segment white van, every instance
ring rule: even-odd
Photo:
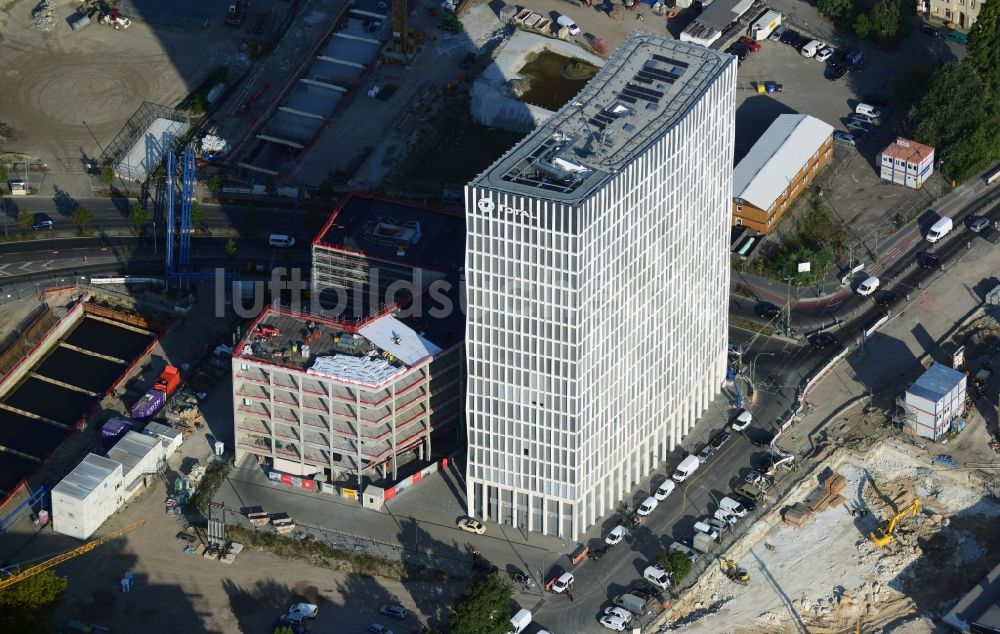
[[[565,15],[560,15],[556,21],[559,26],[567,28],[570,35],[579,35],[582,31],[572,19]]]
[[[855,107],[855,113],[867,116],[874,120],[882,119],[880,111],[870,104],[860,103]]]
[[[697,470],[700,465],[700,461],[696,455],[689,455],[680,463],[671,477],[675,482],[682,482],[688,478]]]
[[[281,234],[271,234],[269,238],[269,245],[273,247],[286,248],[292,247],[295,243],[295,239],[289,235]]]
[[[728,497],[723,497],[719,502],[719,507],[724,510],[740,518],[747,516],[747,511],[739,502]]]
[[[661,568],[654,566],[648,566],[644,571],[643,578],[662,589],[670,588],[671,582],[670,576]]]
[[[658,506],[658,502],[653,496],[647,497],[645,501],[640,505],[636,511],[638,515],[643,516],[647,516],[651,514]]]
[[[530,611],[526,609],[520,609],[511,620],[512,629],[507,634],[519,634],[532,623],[532,616]]]
[[[706,521],[703,520],[695,522],[694,527],[695,530],[706,534],[712,538],[712,540],[717,540],[719,537],[719,531],[710,525]]]
[[[810,58],[814,57],[818,51],[825,47],[827,45],[819,40],[813,40],[810,41],[800,49],[800,54],[805,57]]]
[[[953,220],[949,217],[943,217],[934,223],[928,232],[926,238],[928,242],[935,243],[949,233],[953,228]]]

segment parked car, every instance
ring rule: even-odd
[[[763,472],[753,469],[751,469],[744,478],[745,482],[759,487],[766,488],[771,486],[775,483],[773,477]]]
[[[758,316],[769,320],[774,318],[781,314],[781,309],[773,303],[767,302],[761,302],[756,305],[755,311]]]
[[[609,548],[608,546],[604,546],[597,548],[588,550],[587,556],[592,560],[596,561],[602,558],[607,552]]]
[[[815,59],[820,62],[827,62],[831,58],[832,58],[836,51],[837,50],[831,47],[826,47],[821,50],[815,55]]]
[[[481,522],[472,518],[463,518],[458,521],[457,526],[460,529],[464,531],[480,535],[484,534],[486,531],[485,525]]]
[[[748,409],[743,409],[731,420],[730,427],[732,430],[737,432],[742,431],[750,425],[752,421],[752,414]]]
[[[836,142],[853,147],[856,146],[857,141],[856,137],[852,134],[838,130],[833,132],[833,140]]]
[[[715,517],[711,517],[701,520],[713,528],[721,534],[725,531],[731,530],[731,525],[727,522],[723,520],[719,519]]]
[[[511,574],[511,578],[514,582],[524,586],[528,586],[533,585],[533,581],[529,575],[523,572],[518,571]]]
[[[663,589],[669,588],[671,584],[670,576],[662,569],[657,566],[648,566],[643,573],[643,578],[653,584]]]
[[[979,233],[989,226],[989,219],[982,217],[972,217],[968,222],[968,228],[975,233]]]
[[[736,41],[740,44],[747,47],[753,52],[758,52],[761,50],[761,46],[759,43],[747,36],[742,36]]]
[[[611,546],[617,545],[619,543],[623,540],[626,534],[626,530],[624,526],[618,525],[613,529],[605,539],[605,543]]]
[[[33,219],[32,230],[49,230],[54,229],[54,222],[50,216],[46,213],[34,213]]]
[[[761,448],[768,447],[774,438],[774,434],[770,432],[764,431],[756,434],[751,438],[751,444],[755,447]],[[818,334],[824,334],[823,332]],[[831,339],[832,335],[830,335]]]
[[[644,502],[640,505],[636,511],[638,515],[643,516],[647,516],[651,514],[655,510],[658,505],[658,501],[653,497],[651,496],[646,498]]]
[[[700,463],[703,464],[713,455],[714,455],[715,451],[711,444],[705,444],[701,449],[696,455]]]
[[[930,36],[937,37],[939,36],[939,31],[929,24],[925,23],[921,23],[919,28],[920,32]]]
[[[848,70],[848,66],[843,63],[830,62],[824,72],[824,75],[828,80],[835,81],[841,78]]]
[[[573,573],[565,572],[552,584],[551,588],[552,592],[561,593],[567,590],[573,583],[575,579]]]
[[[874,293],[880,287],[880,279],[874,276],[870,276],[862,282],[856,289],[857,294],[863,296],[868,296]]]
[[[721,431],[717,433],[710,439],[709,444],[715,451],[720,451],[729,441],[731,437],[730,434],[725,431]]]
[[[381,624],[377,623],[373,623],[368,626],[367,631],[370,634],[392,634],[392,631],[387,627]]]
[[[743,346],[739,344],[729,343],[727,348],[729,356],[743,356],[744,352]]]
[[[877,293],[874,300],[877,305],[884,311],[889,312],[896,301],[896,294],[890,291],[882,291]]]
[[[676,485],[674,481],[669,478],[662,483],[654,493],[654,497],[659,501],[663,501],[667,497],[674,491]]]
[[[740,63],[745,60],[751,53],[749,48],[740,44],[735,44],[727,48],[725,52],[736,57]]]
[[[615,606],[605,608],[603,615],[609,616],[620,619],[626,623],[630,622],[634,618],[632,614],[623,608]]]
[[[680,552],[690,559],[692,561],[696,561],[699,557],[698,553],[691,548],[679,542],[675,542],[670,545],[668,550],[672,552]]]
[[[581,33],[580,29],[572,19],[565,15],[561,15],[557,18],[556,22],[559,27],[566,27],[570,35],[575,36]]]
[[[800,35],[797,31],[787,29],[783,31],[780,37],[780,40],[782,43],[794,46],[798,43]]]
[[[733,514],[725,510],[726,509],[719,508],[714,513],[713,517],[727,523],[731,526],[733,526],[738,522],[739,518]]]
[[[626,622],[617,617],[609,615],[604,615],[599,621],[602,626],[610,630],[620,632],[624,631],[626,627]]]
[[[399,619],[405,619],[408,615],[408,611],[400,605],[394,604],[387,604],[380,607],[380,613],[384,615]]]
[[[874,128],[873,124],[854,119],[850,119],[846,124],[847,128],[861,134],[869,134]]]
[[[828,332],[819,332],[809,338],[809,342],[812,347],[817,350],[822,350],[837,343],[836,337]]]
[[[780,42],[783,34],[786,30],[785,26],[779,25],[771,33],[768,38],[771,41]]]
[[[746,517],[747,513],[746,509],[738,502],[729,497],[723,497],[718,503],[720,508],[740,518]]]
[[[917,254],[916,260],[919,267],[928,270],[934,270],[940,268],[940,257],[934,254],[927,252],[921,252]]]
[[[819,40],[812,39],[800,48],[800,54],[804,57],[810,58],[815,56],[822,48],[825,48],[825,43]]]

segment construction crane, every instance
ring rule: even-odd
[[[894,533],[898,524],[907,514],[911,514],[916,517],[920,509],[920,503],[919,499],[914,499],[911,503],[905,506],[890,519],[885,528],[879,527],[869,535],[874,544],[881,549],[895,540]]]
[[[99,546],[115,539],[135,529],[146,525],[147,520],[143,519],[111,533],[89,542],[77,548],[64,553],[0,580],[0,590],[4,589],[70,559],[88,552]]]
[[[749,581],[749,574],[746,569],[739,567],[733,560],[722,557],[720,557],[720,566],[721,570],[728,578],[736,583],[743,585],[748,585]]]

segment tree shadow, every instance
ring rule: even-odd
[[[259,630],[261,621],[266,621],[270,613],[275,621],[281,616],[290,605],[302,601],[318,605],[319,595],[317,591],[310,597],[300,597],[288,586],[273,579],[263,579],[246,588],[227,577],[221,580],[222,589],[228,597],[230,609],[239,626],[239,631],[248,632]]]
[[[78,201],[67,192],[56,185],[53,185],[53,202],[59,214],[66,217],[70,217],[76,209],[78,205]]]

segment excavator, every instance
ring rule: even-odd
[[[879,527],[874,531],[869,534],[870,538],[877,547],[881,548],[885,547],[894,541],[894,532],[899,522],[909,514],[916,518],[921,507],[920,500],[915,498],[912,502],[900,509],[888,522],[885,528]]]
[[[720,567],[722,572],[731,580],[736,583],[743,585],[748,585],[749,581],[749,574],[746,569],[740,568],[733,560],[720,557]]]
[[[135,529],[146,525],[146,520],[142,519],[123,528],[91,541],[79,547],[42,562],[0,579],[0,590],[8,587],[68,560],[91,551],[98,546],[113,540]]]

